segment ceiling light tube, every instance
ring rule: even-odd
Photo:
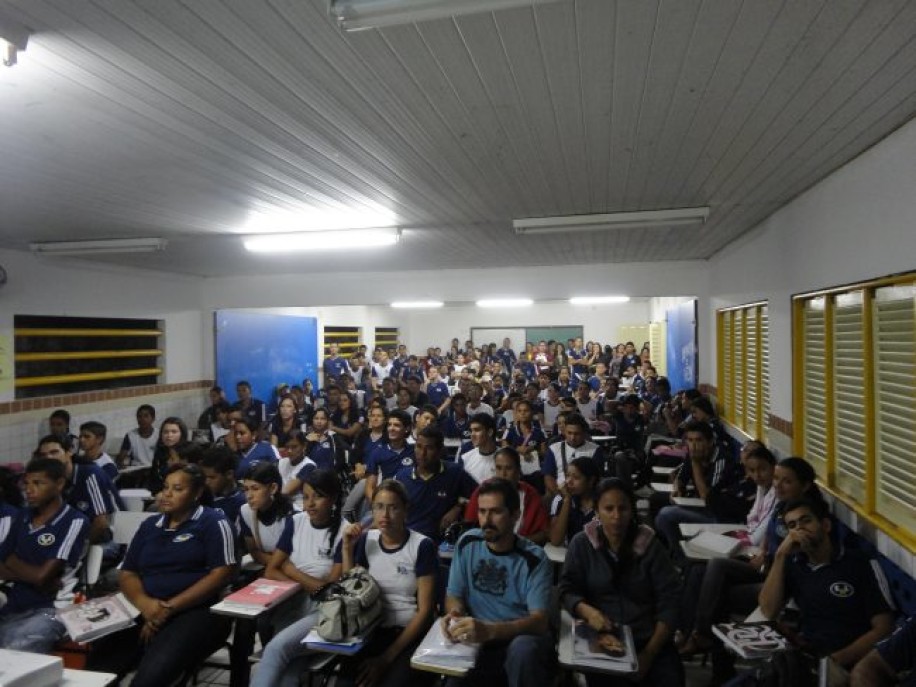
[[[130,238],[126,239],[111,239],[31,243],[29,247],[31,251],[37,254],[56,256],[70,256],[108,254],[155,252],[163,250],[167,244],[167,240],[159,238]]]
[[[429,309],[440,308],[444,306],[443,301],[429,300],[424,300],[420,301],[398,301],[390,303],[390,307],[398,309]]]
[[[29,38],[31,33],[30,29],[0,11],[0,49],[2,49],[2,60],[4,65],[8,67],[14,66],[17,61],[18,52],[26,50]]]
[[[283,253],[293,251],[351,250],[361,248],[370,248],[394,245],[400,240],[400,228],[386,228],[299,232],[295,233],[253,236],[244,240],[244,246],[248,251],[262,253]]]
[[[570,298],[569,303],[573,305],[617,304],[629,302],[630,298],[629,296],[620,296],[611,295],[607,296],[579,296]]]
[[[461,15],[542,4],[558,0],[332,0],[329,9],[331,16],[335,18],[342,29],[346,31],[355,31],[452,17]]]
[[[635,229],[698,225],[705,223],[709,213],[709,207],[695,207],[690,208],[584,215],[576,215],[536,218],[513,219],[513,226],[517,235],[534,235],[612,230],[617,229]]]
[[[534,300],[526,298],[496,298],[492,299],[483,299],[476,301],[476,306],[483,308],[505,308],[528,307],[532,305]]]

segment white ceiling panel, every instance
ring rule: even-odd
[[[202,275],[555,265],[709,258],[796,196],[913,117],[916,102],[916,3],[905,0],[573,0],[345,34],[328,18],[326,0],[0,0],[0,10],[35,31],[17,66],[0,72],[0,247],[25,249],[30,241],[160,235],[170,242],[162,254],[98,257],[124,265]],[[314,216],[346,215],[346,222],[394,222],[406,229],[398,247],[366,253],[254,256],[244,253],[241,237],[255,217],[279,213],[256,231],[280,231]],[[709,204],[709,221],[701,227],[521,238],[512,231],[511,218],[670,208]]]

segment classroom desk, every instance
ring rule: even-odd
[[[444,676],[465,677],[476,662],[476,652],[473,658],[462,655],[451,656],[441,661],[431,657],[418,655],[427,647],[431,645],[444,645],[441,618],[436,618],[420,645],[411,658],[410,664],[412,668],[423,671],[436,673]],[[454,645],[457,650],[461,650],[461,645]]]
[[[589,660],[575,657],[573,649],[573,617],[565,610],[561,610],[558,652],[559,665],[563,669],[578,672],[585,672],[620,675],[631,674],[637,672],[632,670],[621,670],[621,665],[610,662],[606,663],[597,659]]]
[[[59,687],[106,687],[116,681],[117,675],[110,673],[104,673],[91,671],[70,669],[65,668],[63,671],[63,677]]]
[[[689,561],[696,562],[707,562],[719,558],[751,558],[760,552],[759,547],[747,545],[740,546],[731,556],[727,556],[704,550],[699,550],[692,547],[689,540],[681,540],[679,543],[685,556]]]
[[[147,503],[154,498],[148,489],[142,488],[119,489],[119,493],[128,511],[143,512]]]
[[[567,548],[563,546],[555,546],[550,543],[546,543],[544,546],[544,550],[548,558],[552,563],[560,565],[564,563],[567,552]]]
[[[709,531],[719,534],[723,534],[734,531],[743,531],[747,528],[746,524],[740,523],[679,523],[680,534],[684,537],[693,537],[703,531]]]
[[[591,436],[591,440],[600,445],[608,444],[616,440],[616,435],[599,435],[595,436]]]
[[[245,687],[249,684],[251,663],[250,658],[254,650],[257,619],[266,613],[271,612],[293,599],[298,598],[303,591],[301,590],[270,607],[250,606],[227,603],[224,599],[210,607],[211,613],[227,616],[234,619],[234,639],[230,646],[230,687]]]

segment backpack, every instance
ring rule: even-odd
[[[329,586],[323,599],[318,606],[318,615],[317,632],[325,641],[338,642],[364,633],[381,618],[382,610],[381,589],[365,568],[356,566],[342,576],[339,581]]]

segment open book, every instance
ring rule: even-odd
[[[110,594],[57,610],[57,618],[66,628],[71,639],[76,642],[88,642],[134,625],[135,610],[120,594]]]
[[[788,639],[777,630],[772,623],[766,622],[723,623],[714,625],[712,629],[713,633],[722,640],[726,647],[743,658],[750,659],[765,658],[776,652],[784,650],[789,646]]]
[[[638,662],[631,630],[628,625],[617,626],[613,633],[599,633],[582,620],[576,620],[573,629],[573,657],[575,664],[594,667],[609,671],[631,673],[638,671]]]

